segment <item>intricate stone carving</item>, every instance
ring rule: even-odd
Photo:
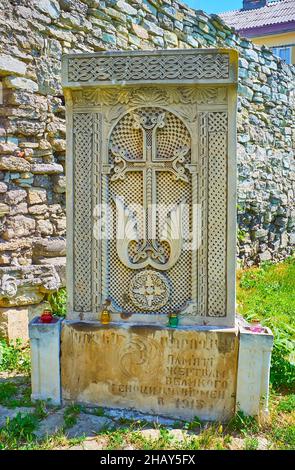
[[[160,82],[164,81],[171,82],[188,80],[217,79],[229,79],[229,55],[225,53],[207,52],[197,54],[186,52],[188,53],[163,55],[162,54],[125,56],[126,55],[108,56],[109,55],[82,57],[70,57],[68,61],[68,74],[67,81],[72,83],[77,82],[83,83],[92,82],[104,82],[108,81],[117,82],[129,82],[134,83],[139,81]]]
[[[210,112],[208,116],[208,132],[209,136],[208,147],[209,160],[208,165],[208,229],[208,317],[222,317],[226,315],[226,300],[227,296],[226,275],[227,245],[226,240],[227,212],[227,145],[228,121],[226,112]]]
[[[131,300],[135,306],[142,310],[156,310],[164,306],[168,302],[169,296],[169,285],[165,276],[153,270],[146,270],[138,273],[132,278],[129,289],[129,295]]]
[[[73,91],[73,99],[76,106],[88,104],[103,105],[107,106],[120,104],[121,105],[145,105],[150,106],[151,104],[159,106],[177,104],[185,104],[185,105],[197,103],[225,103],[227,96],[227,89],[221,86],[212,88],[208,87],[204,88],[193,88],[188,86],[163,88],[147,87],[135,87],[128,89],[120,87],[111,89],[93,89],[77,90]]]
[[[0,296],[2,297],[6,297],[11,298],[15,296],[17,292],[17,286],[16,279],[8,274],[4,274],[1,279],[0,282]]]
[[[49,264],[47,265],[21,266],[9,267],[0,267],[0,299],[2,307],[16,305],[29,304],[33,304],[43,298],[46,293],[56,292],[62,285],[60,277],[61,272],[58,273],[54,265]]]
[[[158,342],[148,337],[143,337],[139,338],[133,338],[128,341],[124,342],[118,350],[118,364],[124,376],[130,379],[138,377],[138,374],[144,370],[148,377],[151,377],[157,373],[157,369],[154,362],[161,352],[161,349]]]
[[[147,212],[156,201],[155,197],[157,184],[156,179],[157,171],[172,173],[174,180],[189,183],[189,178],[187,174],[193,171],[192,167],[187,163],[190,149],[189,145],[182,144],[189,141],[187,131],[181,122],[172,115],[158,108],[143,108],[137,112],[130,113],[121,120],[115,128],[111,137],[111,151],[114,161],[112,166],[110,179],[112,183],[120,180],[124,181],[130,172],[141,172],[143,180],[144,201],[143,208]],[[122,226],[126,229],[123,237],[117,237],[117,253],[122,263],[130,269],[140,269],[149,266],[162,270],[168,270],[177,262],[180,256],[182,247],[181,220],[181,211],[179,202],[167,215],[165,227],[159,238],[159,242],[165,241],[170,249],[166,257],[164,247],[153,238],[148,242],[145,238],[141,243],[137,227],[136,219],[125,206],[121,198],[114,196],[118,214],[118,232]],[[136,241],[136,247],[133,256],[129,256],[128,246],[132,240]],[[161,142],[156,131],[163,128],[168,127]],[[144,223],[152,224],[152,220],[148,220]],[[141,132],[133,134],[132,129]]]
[[[147,240],[140,240],[136,219],[124,205],[120,198],[115,198],[117,210],[117,234],[119,234],[116,244],[118,257],[123,264],[130,269],[142,269],[149,266],[162,271],[166,271],[172,268],[177,262],[181,254],[183,240],[181,226],[181,204],[176,205],[167,215],[165,220],[165,224],[159,238],[159,243],[155,239]],[[133,256],[129,254],[129,246],[132,241],[136,242],[136,246],[133,250]],[[169,247],[168,255],[162,243],[165,242]],[[121,234],[123,232],[123,237]]]
[[[112,260],[112,269],[108,281],[109,291],[120,308],[124,308],[132,313],[135,306],[122,298],[127,291],[133,270],[152,268],[167,273],[172,282],[180,287],[173,292],[179,307],[189,299],[192,281],[190,277],[185,276],[185,272],[191,264],[192,254],[188,251],[182,253],[183,241],[182,232],[183,204],[191,205],[191,178],[196,172],[196,165],[191,162],[191,135],[181,119],[171,112],[157,106],[143,106],[126,113],[118,120],[111,133],[109,141],[109,165],[105,165],[103,171],[107,175],[108,183],[104,191],[113,199],[116,209],[116,222],[117,232],[123,228],[123,234],[109,243],[109,251],[103,256]],[[183,220],[188,230],[191,225],[191,215]],[[132,209],[133,204],[141,206],[140,215]],[[150,210],[155,204],[159,206],[159,212],[155,214]],[[120,291],[117,287],[117,278],[123,279]],[[166,305],[161,313],[168,312]]]
[[[202,240],[198,252],[199,290],[198,301],[200,314],[212,317],[222,317],[226,315],[226,263],[227,255],[226,251],[227,189],[227,138],[228,128],[226,112],[200,113],[200,153],[201,161],[200,190],[199,194],[202,211]]]
[[[181,311],[182,322],[217,325],[225,325],[228,306],[228,201],[228,122],[227,118],[228,102],[231,92],[227,84],[233,82],[234,69],[227,70],[227,78],[218,78],[221,63],[229,62],[229,55],[226,51],[220,55],[215,51],[189,51],[183,60],[178,52],[167,53],[123,54],[99,54],[94,57],[69,57],[67,70],[83,78],[77,83],[69,83],[74,107],[73,145],[74,161],[74,198],[75,202],[73,251],[74,283],[73,295],[75,311],[80,313],[80,318],[95,319],[101,302],[108,297],[112,300],[116,315],[129,315],[147,312],[157,314],[156,318],[173,310]],[[136,272],[153,272],[167,280],[169,300],[156,306],[153,299],[134,303],[130,289]],[[98,218],[105,227],[105,238],[93,239],[93,230]],[[161,61],[161,81],[157,70],[144,68],[145,60],[153,62]],[[104,208],[101,216],[92,219],[93,211],[101,202]],[[183,71],[178,70],[173,59],[184,65]],[[137,294],[146,295],[143,284]],[[208,73],[207,55],[213,69]],[[196,84],[203,73],[202,86]],[[141,71],[136,67],[140,55]],[[126,78],[125,86],[117,85]],[[201,216],[196,222],[196,209]],[[203,70],[197,68],[202,62]]]
[[[75,275],[74,284],[74,302],[75,310],[83,312],[91,310],[92,304],[91,274],[92,244],[92,200],[91,185],[92,181],[93,135],[93,115],[90,113],[76,113],[73,118],[74,138],[74,182],[75,204],[75,220],[74,253]]]

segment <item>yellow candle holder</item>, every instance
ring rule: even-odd
[[[101,313],[100,320],[102,324],[109,324],[111,320],[111,316],[109,311],[107,309],[103,309]]]
[[[111,304],[111,303],[110,299],[107,299],[104,304],[100,316],[100,320],[102,324],[109,324],[111,320],[111,316],[110,313],[109,308]]]

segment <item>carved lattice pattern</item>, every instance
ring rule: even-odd
[[[200,178],[199,195],[202,213],[201,245],[198,252],[198,306],[199,314],[214,317],[222,317],[226,315],[226,292],[227,224],[227,139],[228,125],[227,113],[223,112],[200,113],[199,125],[200,139],[199,145],[200,153]]]
[[[201,113],[199,119],[199,158],[200,162],[199,183],[199,202],[201,210],[201,240],[198,252],[198,313],[203,316],[205,316],[207,312],[207,287],[208,283],[207,270],[207,234],[208,212],[208,157],[208,113]]]
[[[157,129],[156,138],[157,147],[154,157],[154,164],[159,159],[164,160],[173,159],[176,152],[185,146],[189,149],[191,144],[189,132],[181,120],[171,112],[155,107],[137,109],[124,116],[116,125],[110,138],[109,148],[117,147],[132,161],[144,159],[143,150],[143,133],[140,129],[141,141],[138,134],[135,135],[132,118],[135,114],[141,118],[146,118],[148,123],[165,113],[164,126]],[[136,204],[144,206],[146,200],[152,200],[159,205],[174,207],[182,201],[190,205],[192,196],[191,179],[189,173],[187,182],[180,179],[175,180],[175,172],[160,166],[155,171],[155,180],[143,176],[143,171],[128,171],[123,179],[109,180],[109,195],[111,199],[117,196],[124,198],[125,207]],[[109,244],[108,249],[110,265],[108,284],[109,294],[116,305],[131,313],[144,313],[138,310],[129,297],[129,289],[130,283],[136,272],[122,263],[118,258],[115,238]],[[183,251],[177,263],[170,269],[164,272],[170,287],[171,294],[167,303],[155,312],[166,314],[173,308],[180,308],[191,299],[191,285],[192,281],[190,275],[192,263],[191,251]],[[128,247],[128,256],[132,259],[136,252],[137,246],[135,242],[131,242]],[[169,259],[170,253],[169,243],[163,242],[162,246],[165,259]],[[143,227],[137,224],[140,241],[143,242],[144,232]],[[180,166],[190,162],[190,152],[188,151],[183,162]],[[156,237],[159,241],[160,232],[163,228],[163,222],[161,227],[158,223]],[[191,213],[184,223],[189,229],[191,225]],[[110,163],[114,164],[114,155],[110,151],[109,158]],[[147,146],[151,145],[153,141],[147,140]],[[147,133],[148,139],[151,139],[150,134]],[[147,167],[146,174],[150,171]]]
[[[116,81],[130,81],[134,82],[138,81],[181,80],[206,79],[227,79],[229,76],[229,54],[204,53],[202,54],[190,54],[162,56],[156,56],[110,57],[102,57],[70,58],[68,65],[68,81],[73,82]]]
[[[208,210],[209,214],[208,223],[208,315],[211,316],[221,317],[226,315],[226,269],[227,249],[226,245],[227,231],[227,144],[227,113],[210,113],[208,121],[209,141],[209,158],[208,179],[209,183],[208,188]]]
[[[92,179],[93,135],[93,115],[85,113],[75,113],[73,117],[74,153],[74,219],[75,221],[74,232],[74,311],[83,312],[91,311],[92,305],[92,291],[91,287],[92,275],[92,214]]]
[[[119,121],[114,130],[111,137],[110,144],[110,148],[118,148],[124,150],[126,157],[133,160],[138,160],[142,159],[143,153],[143,146],[142,131],[139,129],[135,129],[133,125],[134,118],[132,113],[128,113]]]

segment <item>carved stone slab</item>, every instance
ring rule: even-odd
[[[196,325],[233,326],[235,313],[235,216],[236,170],[235,152],[237,55],[233,50],[183,50],[128,52],[110,52],[65,56],[63,60],[63,79],[67,108],[67,159],[68,255],[67,259],[69,302],[69,319],[97,320],[105,300],[111,299],[112,320],[166,325],[168,313],[178,311],[181,325]]]
[[[235,329],[203,331],[187,328],[174,330],[165,328],[133,325],[126,328],[118,326],[100,326],[84,322],[64,323],[62,327],[61,352],[62,390],[64,400],[72,400],[109,407],[126,408],[135,408],[139,411],[173,417],[177,419],[192,419],[197,416],[205,420],[227,420],[233,415],[235,408],[236,379],[238,355],[238,335]]]

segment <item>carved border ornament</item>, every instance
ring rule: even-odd
[[[93,54],[83,54],[69,55],[64,58],[63,86],[79,86],[89,84],[111,84],[162,83],[195,83],[204,81],[214,83],[229,82],[237,79],[237,71],[233,63],[233,51],[225,49],[203,49],[201,50],[187,50],[159,51],[113,52],[105,52]]]

